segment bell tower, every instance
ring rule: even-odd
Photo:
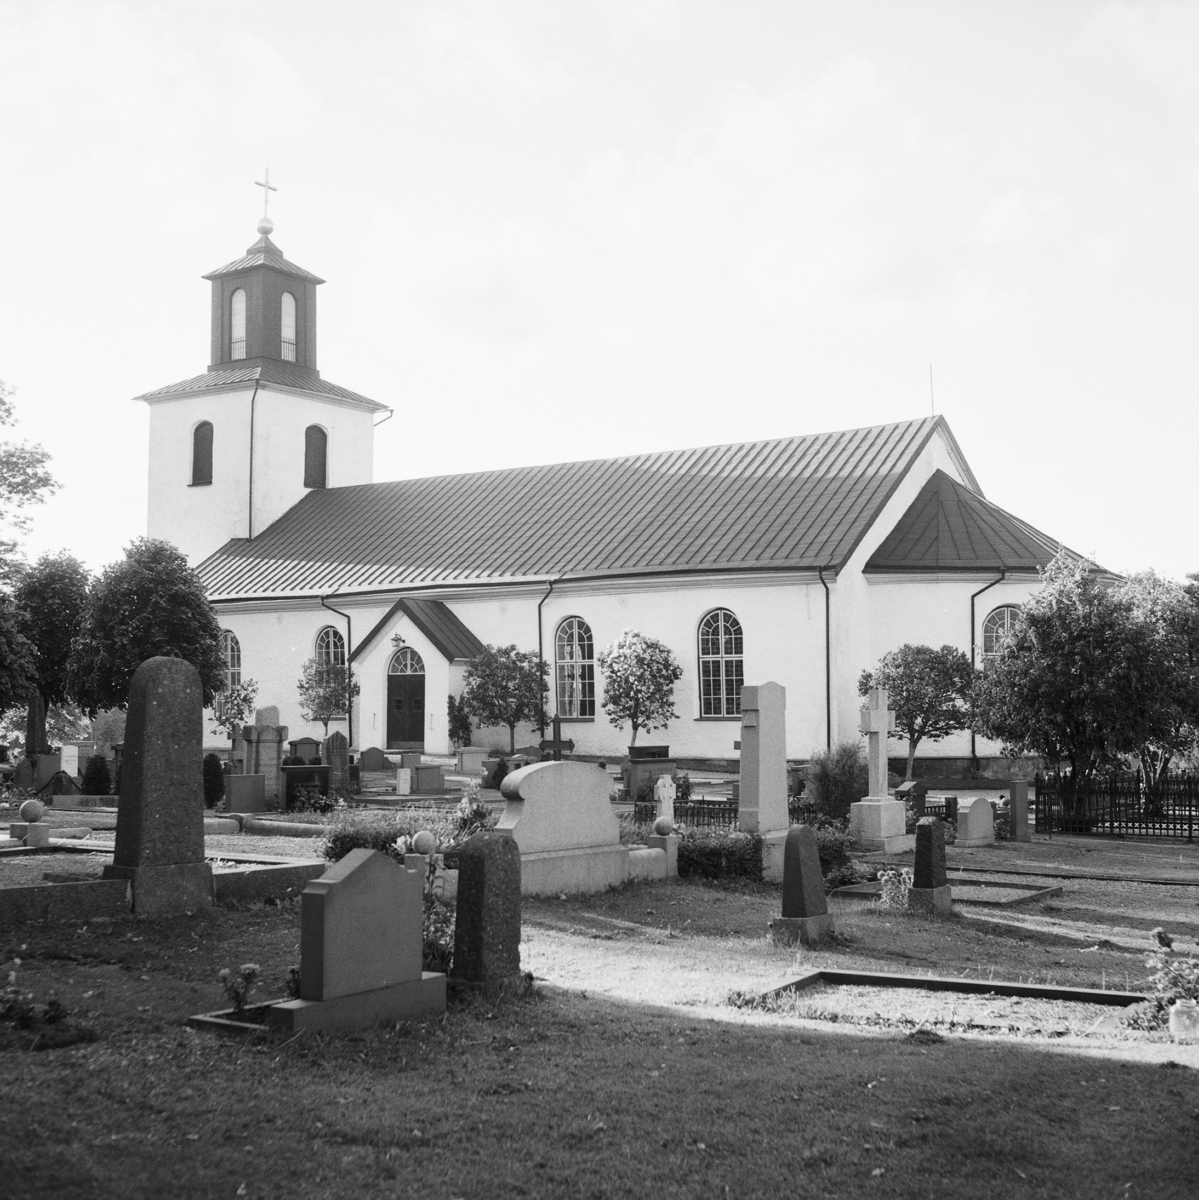
[[[392,411],[387,406],[322,379],[317,368],[316,288],[325,281],[286,259],[270,237],[274,228],[265,204],[256,242],[240,257],[202,277],[212,285],[210,365],[204,374],[135,397],[150,406],[149,536],[172,541],[194,566],[231,539],[251,540],[312,491],[372,482],[373,427],[378,414]],[[274,190],[266,175],[264,202]]]

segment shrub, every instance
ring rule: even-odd
[[[225,789],[224,774],[220,758],[214,752],[204,755],[203,764],[203,789],[205,806],[210,809],[214,809],[224,796]]]
[[[107,796],[113,794],[113,782],[107,758],[101,754],[94,754],[89,757],[85,766],[82,782],[82,794],[90,796]]]
[[[449,736],[453,745],[458,748],[469,746],[471,742],[472,727],[470,715],[466,710],[463,699],[450,694],[447,698],[448,724]]]
[[[455,843],[459,828],[457,817],[424,809],[411,808],[386,812],[339,812],[332,824],[324,848],[324,857],[337,862],[354,848],[376,849],[398,859],[402,857],[395,844],[399,837],[410,838],[423,829],[429,830],[437,839],[440,851]]]
[[[690,801],[692,793],[692,782],[688,774],[685,773],[675,778],[676,788],[676,793],[675,802],[679,804],[685,804]]]
[[[1172,951],[1173,938],[1159,928],[1152,931],[1159,944],[1145,961],[1151,972],[1147,980],[1150,997],[1149,1003],[1136,1007],[1122,1020],[1130,1027],[1149,1031],[1165,1029],[1168,1024],[1171,1004],[1178,1000],[1199,1000],[1199,959]]]
[[[855,742],[845,742],[815,753],[804,769],[806,781],[804,792],[805,800],[823,816],[837,820],[846,820],[849,814],[850,805],[864,798],[869,792],[869,777],[868,766],[861,745]]]
[[[292,811],[301,812],[327,813],[334,811],[338,806],[338,798],[334,795],[323,795],[318,784],[300,784],[295,787],[292,799]]]
[[[702,830],[692,829],[684,832],[679,844],[678,869],[680,876],[693,875],[703,878],[746,878],[757,881],[762,881],[762,838],[760,834],[736,830]]]

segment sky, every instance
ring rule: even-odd
[[[18,435],[46,446],[62,490],[35,513],[27,553],[66,549],[97,570],[145,531],[148,409],[130,398],[203,372],[208,366],[210,285],[200,278],[253,243],[269,163],[274,240],[288,258],[329,281],[318,292],[320,373],[396,410],[375,436],[375,480],[384,480],[789,436],[944,414],[988,498],[1113,571],[1199,572],[1195,478],[1199,436],[1199,2],[732,0],[414,2],[0,0],[0,378],[17,387]]]

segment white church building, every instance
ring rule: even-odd
[[[275,705],[293,737],[322,731],[302,718],[296,689],[303,663],[315,655],[350,663],[361,690],[349,713],[332,725],[346,732],[353,747],[449,752],[447,697],[461,692],[466,664],[486,643],[539,652],[550,669],[547,717],[559,716],[577,755],[611,759],[623,754],[631,731],[612,727],[601,707],[603,680],[595,655],[629,628],[668,644],[684,670],[676,691],[677,720],[640,740],[666,744],[678,760],[735,760],[741,685],[773,680],[786,687],[788,754],[800,759],[835,741],[858,738],[858,675],[905,642],[957,646],[981,661],[1061,544],[988,501],[943,417],[928,417],[868,428],[619,458],[372,483],[373,427],[390,409],[322,378],[317,366],[316,276],[282,257],[264,217],[257,243],[212,274],[211,363],[203,374],[137,397],[150,407],[149,535],[175,543],[199,571],[221,621],[230,680],[256,680],[259,705]],[[997,763],[998,747],[964,733],[920,747],[920,759],[945,758],[944,771]],[[474,743],[507,748],[506,728],[478,730]]]

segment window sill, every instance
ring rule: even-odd
[[[702,722],[715,723],[741,723],[742,718],[740,714],[735,716],[709,716],[694,718],[693,720],[698,723]]]
[[[588,724],[595,723],[596,718],[592,717],[558,717],[560,724]]]
[[[194,482],[188,484],[187,487],[201,487],[212,486],[212,480],[200,483]]]

